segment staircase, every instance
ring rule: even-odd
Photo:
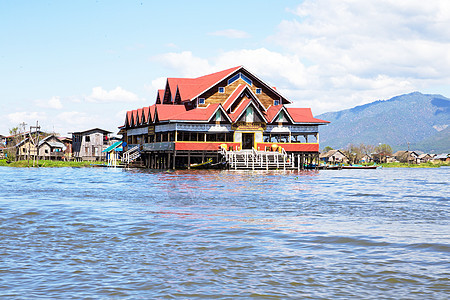
[[[138,145],[129,149],[125,152],[123,153],[121,161],[122,161],[123,164],[129,165],[137,160],[136,159],[140,157],[141,155],[139,147],[139,145]]]
[[[294,154],[288,155],[283,148],[282,152],[274,151],[258,151],[254,149],[249,150],[229,151],[221,147],[218,152],[222,155],[222,159],[226,162],[229,169],[236,170],[295,170],[300,169],[300,165],[295,163]]]

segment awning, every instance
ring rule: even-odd
[[[107,152],[109,153],[110,152],[121,145],[122,145],[122,141],[117,141],[119,142],[116,142],[104,150],[103,149],[102,153]]]

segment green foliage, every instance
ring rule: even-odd
[[[331,150],[335,150],[331,147],[330,146],[326,146],[323,150],[323,152],[327,152]]]
[[[446,167],[450,167],[450,162],[430,162],[418,164],[410,164],[404,163],[395,162],[391,163],[385,163],[381,164],[383,168],[431,168]]]
[[[391,146],[387,144],[381,144],[375,147],[375,152],[378,153],[382,153],[385,157],[386,155],[388,156],[392,155],[393,151]]]
[[[372,154],[374,150],[374,146],[372,145],[368,145],[361,143],[359,146],[357,145],[350,144],[348,147],[343,150],[343,152],[347,157],[352,164],[359,163],[365,155],[370,155]]]

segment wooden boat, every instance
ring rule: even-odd
[[[208,167],[212,164],[212,160],[211,158],[206,161],[201,163],[191,164],[190,167],[192,169],[199,168],[197,169],[204,168],[210,168]]]
[[[357,165],[350,165],[348,166],[342,166],[342,169],[374,169],[381,168],[381,166],[373,165],[369,166]]]
[[[332,165],[334,166],[327,166],[326,165],[325,170],[341,170],[342,168],[342,166],[338,166]]]

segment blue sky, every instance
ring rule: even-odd
[[[66,136],[70,132],[99,127],[115,132],[124,121],[125,111],[154,104],[157,88],[164,88],[165,77],[195,77],[242,64],[250,71],[278,89],[298,107],[312,107],[314,115],[347,108],[413,91],[450,95],[450,2],[444,0],[418,1],[381,0],[377,1],[352,0],[278,1],[56,1],[0,1],[0,134],[7,135],[9,129],[23,122],[32,125],[38,120],[44,130],[54,131]]]

